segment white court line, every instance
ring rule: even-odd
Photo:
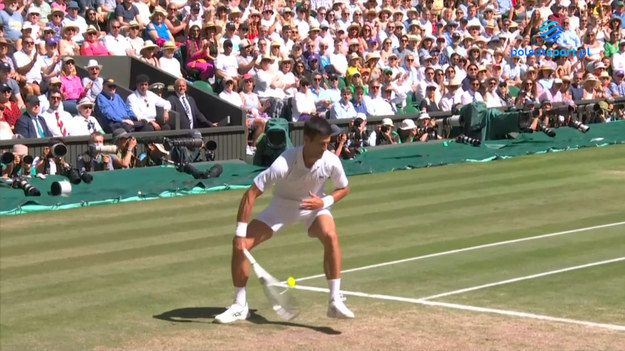
[[[479,312],[496,314],[534,319],[573,324],[619,331],[625,331],[625,326],[619,325],[592,322],[567,318],[562,318],[536,314],[507,310],[487,308],[467,305],[449,303],[402,297],[378,294],[370,294],[361,292],[345,291],[341,290],[342,294],[346,295],[393,301],[406,302],[431,306],[442,307]],[[296,285],[292,288],[301,290],[330,293],[328,288],[322,288]]]
[[[582,228],[546,234],[498,242],[452,250],[430,254],[392,261],[354,268],[341,271],[341,273],[347,273],[381,267],[389,265],[397,264],[424,259],[429,258],[447,255],[486,248],[515,243],[539,239],[575,233],[597,229],[606,228],[625,224],[625,220],[621,222],[618,222]],[[318,278],[325,277],[325,273],[311,276],[299,278],[297,278],[297,281],[301,281]]]
[[[625,257],[618,258],[580,265],[546,272],[510,279],[492,283],[456,290],[421,298],[421,300],[430,300],[452,295],[460,294],[481,289],[527,280],[551,275],[586,268],[606,264],[622,261],[625,261]]]

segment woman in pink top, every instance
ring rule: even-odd
[[[61,70],[61,91],[64,95],[65,98],[63,102],[63,106],[65,111],[73,115],[77,114],[77,102],[86,95],[86,90],[83,86],[80,78],[76,73],[75,63],[72,57],[67,56],[63,58],[63,64]]]
[[[80,50],[80,54],[84,56],[108,56],[109,54],[108,50],[99,39],[100,32],[91,24],[83,34],[85,38]]]

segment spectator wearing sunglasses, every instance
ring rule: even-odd
[[[135,78],[136,88],[127,98],[127,103],[130,107],[139,121],[145,121],[147,126],[151,126],[156,131],[171,129],[168,124],[169,116],[169,110],[171,110],[171,103],[159,96],[149,90],[150,80],[149,75],[141,74]],[[164,109],[162,121],[156,121],[157,113],[156,106]]]

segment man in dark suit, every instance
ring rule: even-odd
[[[185,79],[180,78],[175,81],[174,87],[175,93],[169,96],[168,100],[171,104],[172,110],[178,112],[180,116],[180,129],[188,129],[212,127],[217,126],[217,124],[210,121],[206,118],[198,108],[194,98],[186,93],[187,89],[187,83]]]
[[[40,114],[41,111],[40,102],[37,96],[33,95],[30,95],[25,98],[26,111],[16,122],[14,129],[14,134],[19,134],[26,138],[40,138],[51,137],[53,136],[44,119]]]

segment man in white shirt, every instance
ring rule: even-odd
[[[35,43],[33,39],[28,37],[23,40],[22,45],[22,50],[17,51],[12,55],[15,62],[15,71],[20,74],[24,75],[27,83],[34,87],[34,86],[39,84],[42,80],[42,65],[43,61],[38,60],[38,54],[35,49]],[[38,90],[34,95],[39,95]],[[38,83],[36,84],[30,84],[32,83]]]
[[[324,248],[324,266],[330,292],[330,299],[327,316],[331,318],[354,318],[354,313],[347,308],[340,297],[340,283],[341,257],[339,243],[334,221],[329,208],[349,193],[348,181],[339,158],[327,149],[333,131],[327,120],[320,118],[311,118],[304,125],[304,145],[286,151],[275,160],[271,166],[256,177],[252,185],[243,196],[239,209],[232,254],[232,276],[235,293],[234,303],[223,313],[215,317],[216,323],[230,323],[249,318],[249,312],[245,287],[249,277],[249,262],[245,256],[244,250],[250,250],[257,245],[270,238],[284,226],[296,222],[303,223],[308,230],[308,236],[319,238]],[[255,200],[275,184],[274,196],[270,205],[248,224]],[[330,196],[324,194],[325,183],[331,177],[335,189]]]
[[[78,114],[72,119],[71,124],[71,130],[70,135],[75,136],[86,136],[90,135],[95,132],[104,133],[102,128],[96,118],[92,116],[94,104],[88,97],[83,97],[77,105]]]
[[[475,77],[470,79],[469,89],[462,94],[461,99],[461,104],[466,105],[477,101],[484,102],[484,100],[480,92],[479,93],[480,84],[479,80]]]
[[[233,53],[233,43],[229,40],[225,40],[223,44],[223,53],[218,55],[215,63],[216,73],[217,77],[223,79],[227,77],[234,78],[238,78],[238,69],[239,65],[236,57]]]
[[[231,76],[224,79],[224,89],[220,92],[219,97],[224,100],[238,107],[243,108],[243,103],[241,97],[234,89],[234,80]]]
[[[128,55],[128,51],[130,47],[128,40],[124,36],[120,34],[121,22],[115,19],[112,19],[109,25],[109,32],[104,38],[103,42],[108,51],[110,56],[124,56]]]
[[[62,103],[63,99],[61,91],[57,88],[53,88],[48,91],[48,97],[49,105],[48,109],[40,114],[44,119],[53,137],[64,137],[72,135],[73,116],[69,113],[63,110]]]
[[[439,104],[441,111],[451,111],[453,106],[457,104],[461,103],[461,97],[463,92],[460,88],[461,80],[456,77],[450,81],[446,83],[447,91],[442,97]]]
[[[67,13],[65,17],[62,21],[63,26],[70,24],[76,25],[78,28],[77,32],[72,38],[73,41],[80,45],[84,42],[84,38],[82,34],[87,30],[87,24],[85,19],[78,14],[79,10],[79,4],[75,1],[70,1],[67,5]]]
[[[171,106],[170,102],[149,91],[149,78],[146,74],[141,74],[136,77],[136,90],[127,97],[127,102],[139,121],[143,120],[150,124],[154,129],[158,131],[163,129],[167,130],[171,128],[168,124],[169,116],[169,110],[171,110]],[[160,107],[164,109],[163,116],[163,121],[159,122],[156,119],[157,114],[156,107]]]

